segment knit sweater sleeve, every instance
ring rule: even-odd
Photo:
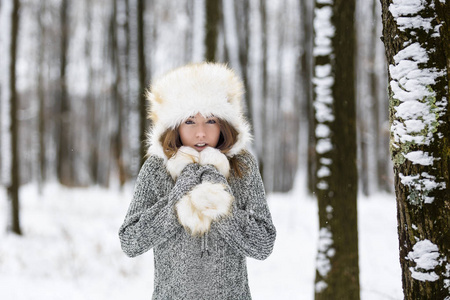
[[[227,186],[235,198],[230,216],[215,222],[212,226],[216,228],[220,234],[228,244],[238,252],[245,256],[261,260],[266,259],[272,252],[276,236],[276,232],[267,203],[262,180],[254,157],[249,153],[244,153],[240,158],[242,163],[246,165],[247,169],[243,178],[235,178],[235,184],[228,185],[227,180],[218,172],[210,173],[204,172],[203,180],[214,181],[218,181]]]
[[[164,165],[154,157],[150,157],[144,164],[139,173],[134,190],[134,194],[124,221],[119,230],[119,236],[122,249],[128,256],[133,257],[137,256],[162,243],[174,235],[177,231],[183,229],[178,222],[174,206],[177,201],[199,183],[199,176],[195,173],[198,169],[198,164],[191,164],[185,167],[174,185],[167,180],[167,176]],[[165,194],[155,187],[163,183],[173,185],[169,192]]]

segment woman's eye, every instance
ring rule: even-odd
[[[206,122],[209,124],[216,124],[216,121],[213,119],[211,119]]]
[[[190,125],[195,123],[191,120],[187,120],[186,122],[185,120],[185,124]]]

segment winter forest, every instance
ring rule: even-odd
[[[450,35],[450,4],[445,0],[77,0],[0,0],[0,299],[150,299],[153,288],[153,251],[131,260],[122,253],[117,234],[133,193],[134,182],[146,155],[146,135],[151,124],[146,116],[149,106],[143,94],[153,79],[183,64],[207,61],[225,62],[242,77],[246,88],[245,109],[254,134],[251,151],[257,158],[277,232],[274,253],[265,261],[248,260],[249,283],[253,299],[450,299],[450,120],[449,105]]]

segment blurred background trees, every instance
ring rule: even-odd
[[[88,1],[48,0],[43,1],[21,0],[20,5],[15,65],[17,86],[18,151],[21,183],[55,181],[68,186],[110,185],[112,181],[121,185],[134,178],[140,166],[145,149],[145,132],[149,125],[145,117],[147,106],[141,95],[153,77],[186,63],[206,60],[226,62],[244,78],[247,89],[246,99],[247,111],[254,130],[254,151],[258,157],[268,192],[285,192],[291,189],[299,169],[309,168],[310,191],[314,191],[315,172],[311,77],[312,73],[313,1],[269,1],[259,0],[231,1],[93,0]],[[358,162],[361,185],[365,194],[391,189],[392,183],[388,160],[387,131],[385,62],[379,38],[381,32],[378,1],[358,0],[356,17],[358,32],[357,72],[358,136]],[[7,184],[10,157],[5,149],[9,148],[8,84],[10,77],[5,68],[12,54],[7,50],[12,40],[11,30],[3,30],[0,34],[2,51],[1,104],[2,185]],[[4,0],[0,6],[2,24],[11,24],[12,0]]]
[[[56,182],[69,187],[124,185],[133,181],[143,161],[147,146],[145,140],[150,123],[146,118],[148,106],[143,94],[151,79],[173,68],[190,62],[211,61],[226,62],[243,78],[246,89],[245,104],[254,135],[252,151],[256,154],[267,192],[287,192],[292,189],[300,172],[307,174],[305,185],[319,200],[320,235],[316,282],[316,299],[328,298],[332,295],[352,299],[359,299],[358,238],[356,200],[358,190],[367,195],[381,191],[392,192],[393,184],[388,145],[389,132],[386,61],[381,40],[381,8],[378,0],[305,0],[181,0],[177,1],[157,0],[5,0],[0,3],[0,30],[0,102],[0,165],[1,171],[0,184],[8,188],[11,211],[11,230],[20,234],[18,189],[21,184],[36,182],[40,188],[47,182]],[[323,14],[317,15],[317,8],[331,7],[330,24],[323,24]],[[320,268],[321,262],[331,269],[324,273]],[[332,52],[324,53],[324,47],[332,47]]]
[[[442,59],[449,54],[448,5],[442,1],[422,1],[428,5],[421,13],[431,21],[446,20],[438,30],[448,33],[439,40],[435,32],[399,30],[388,12],[393,1],[365,0],[176,0],[1,0],[0,7],[0,184],[7,189],[10,221],[7,229],[20,234],[19,200],[18,193],[20,185],[33,182],[41,187],[49,181],[70,187],[123,185],[133,181],[142,163],[146,149],[145,138],[149,125],[146,115],[148,105],[143,96],[145,89],[153,78],[173,68],[190,62],[211,61],[225,62],[242,76],[246,87],[245,104],[254,135],[252,151],[256,154],[267,192],[289,192],[296,183],[306,185],[310,193],[317,196],[319,206],[320,234],[318,259],[325,256],[327,266],[332,268],[344,246],[350,259],[339,263],[355,268],[343,277],[344,268],[336,268],[340,273],[324,276],[317,270],[316,297],[320,298],[325,285],[333,288],[322,295],[336,295],[337,290],[358,291],[357,266],[356,192],[369,195],[382,191],[393,192],[394,178],[389,151],[389,122],[388,77],[386,55],[390,65],[395,65],[394,55],[412,41],[425,42],[422,47],[434,55],[429,63],[431,67],[449,68]],[[448,248],[448,217],[448,186],[430,194],[445,200],[423,211],[421,206],[407,201],[411,191],[428,196],[413,183],[404,187],[400,175],[443,177],[448,183],[448,139],[436,143],[415,148],[439,154],[439,166],[425,167],[400,160],[395,166],[395,184],[400,205],[399,225],[402,265],[406,275],[413,261],[403,259],[412,251],[416,240],[430,240],[443,252]],[[444,276],[436,284],[416,282],[410,273],[403,286],[415,297],[423,292],[440,289]],[[337,14],[324,26],[315,9],[330,6]],[[441,76],[436,90],[441,98],[448,97],[448,77]],[[381,1],[384,7],[386,53],[380,38],[382,34]],[[437,137],[448,136],[448,126],[432,133]],[[439,231],[427,226],[438,216]],[[334,46],[332,55],[322,52],[321,46]],[[413,225],[402,223],[402,217],[417,220]],[[347,278],[346,285],[334,280],[331,276]],[[299,173],[307,174],[304,182],[295,181]],[[447,125],[448,113],[438,120]]]

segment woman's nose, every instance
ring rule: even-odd
[[[196,136],[200,138],[205,136],[206,135],[205,130],[203,126],[199,126],[196,131]]]

